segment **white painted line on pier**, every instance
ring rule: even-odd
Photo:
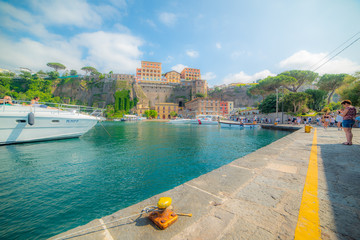
[[[104,230],[105,240],[114,240],[114,239],[108,230],[103,220],[101,219],[99,219],[100,222]]]
[[[199,188],[195,186],[191,185],[187,183],[184,184],[193,188],[208,194],[217,198],[222,199],[220,200],[225,200],[225,198],[220,197],[209,192],[205,190]]]

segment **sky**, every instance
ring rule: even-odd
[[[317,71],[321,75],[327,73],[345,73],[352,74],[360,70],[360,40],[355,41],[360,37],[360,0],[216,0],[104,0],[100,1],[88,0],[0,0],[0,67],[15,71],[22,67],[28,68],[34,71],[52,71],[45,65],[49,62],[58,62],[64,64],[68,70],[74,69],[81,73],[84,66],[91,66],[103,73],[109,72],[135,74],[136,68],[141,67],[141,60],[161,62],[163,73],[173,70],[180,72],[184,67],[199,68],[202,76],[212,86],[237,82],[248,83],[294,69]],[[337,56],[335,55],[354,41],[355,42]],[[328,62],[320,68],[315,69],[327,60]]]

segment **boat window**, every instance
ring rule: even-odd
[[[56,122],[57,123],[61,121],[59,120],[52,120],[52,122]]]
[[[21,120],[16,120],[17,123],[26,123],[26,120],[20,119]]]

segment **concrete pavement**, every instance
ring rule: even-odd
[[[304,184],[307,178],[310,155],[313,142],[314,132],[306,133],[301,129],[273,143],[231,163],[170,190],[112,214],[56,236],[52,239],[170,239],[174,240],[193,239],[217,239],[221,240],[240,239],[294,239],[299,217],[299,209],[302,204]],[[334,128],[317,128],[317,140],[316,149],[318,177],[316,182],[317,194],[316,198],[319,203],[319,208],[313,211],[318,213],[320,223],[321,239],[360,239],[360,129],[353,129],[354,135],[354,145],[346,146],[341,144],[345,139],[345,133]],[[146,218],[146,214],[140,217],[136,216],[126,219],[121,218],[139,213],[144,207],[156,205],[158,199],[164,195],[172,198],[175,212],[192,213],[192,217],[179,217],[178,221],[165,230],[160,230]]]

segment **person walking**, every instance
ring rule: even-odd
[[[326,130],[329,125],[330,121],[330,116],[327,111],[326,113],[323,117],[323,121],[324,127]]]
[[[355,122],[356,113],[356,109],[355,107],[351,105],[351,101],[349,100],[345,100],[341,102],[341,105],[345,108],[341,115],[343,118],[342,126],[346,135],[347,142],[344,142],[343,145],[352,145],[353,134],[352,133],[352,128]]]
[[[335,121],[336,119],[337,126],[339,131],[340,130],[341,132],[342,128],[342,125],[343,117],[340,115],[341,113],[340,109],[338,112],[337,110],[337,115]]]

